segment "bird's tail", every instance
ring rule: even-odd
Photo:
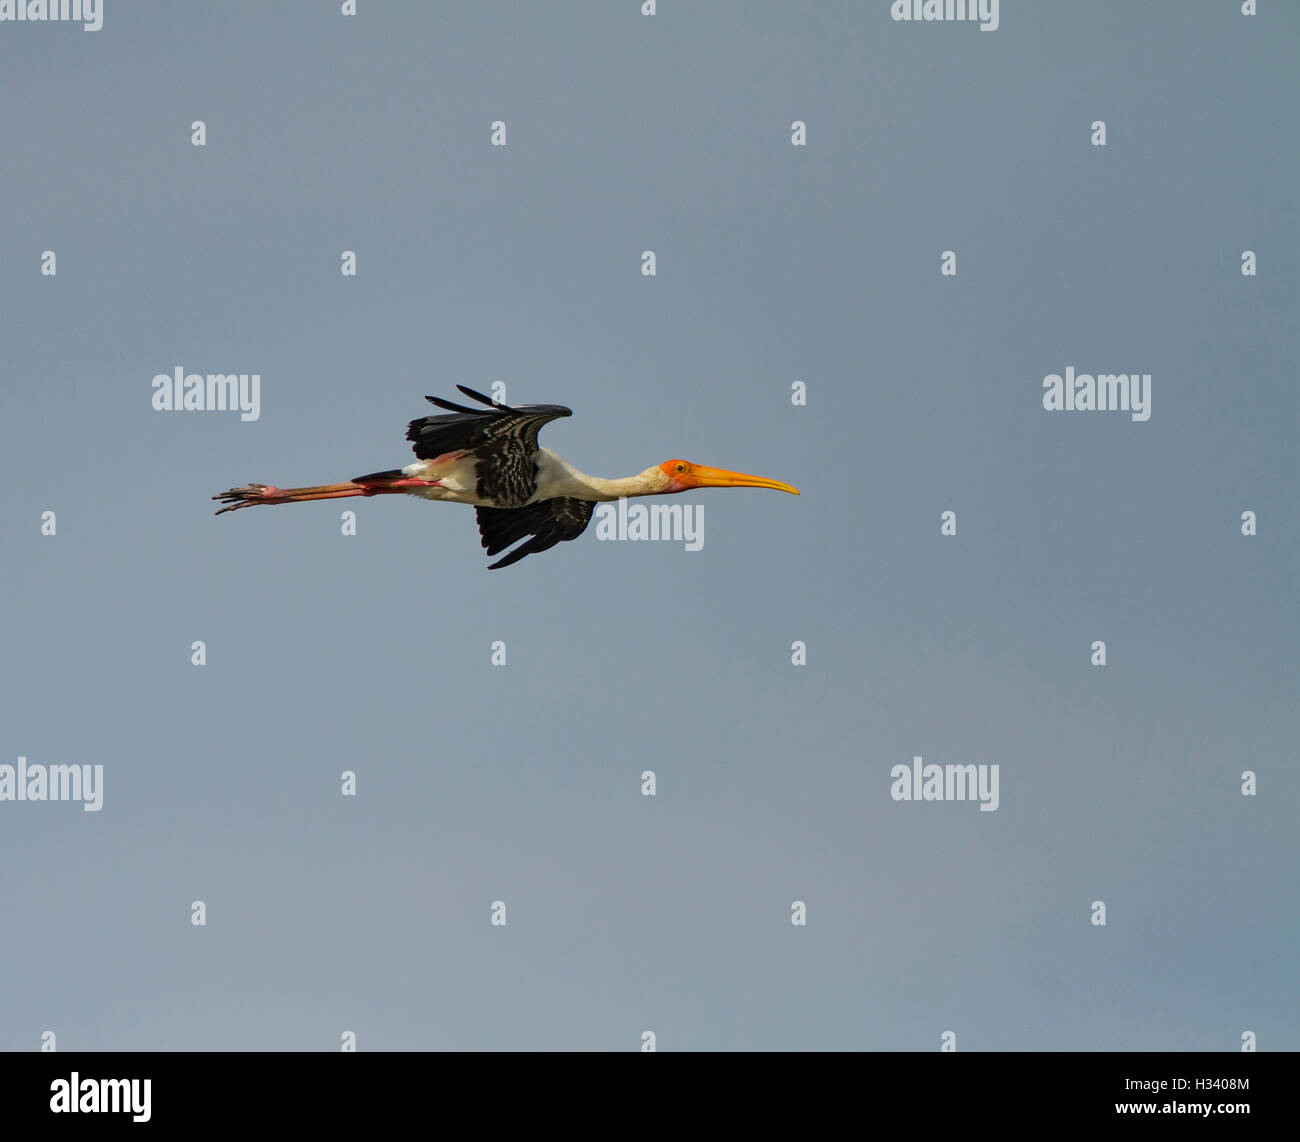
[[[402,478],[403,474],[402,469],[392,469],[353,478],[352,483],[363,485],[369,483],[380,485],[393,482]]]

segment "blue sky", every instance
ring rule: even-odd
[[[652,18],[631,3],[362,4],[354,18],[332,5],[107,3],[102,27],[0,23],[0,202],[0,414],[4,558],[0,764],[103,765],[103,807],[0,800],[1,907],[11,936],[0,953],[0,1049],[31,1050],[53,1029],[60,1049],[326,1049],[352,1030],[360,1049],[638,1049],[651,1029],[659,1049],[936,1049],[951,1030],[960,1049],[1235,1050],[1248,1030],[1262,1049],[1297,1049],[1296,364],[1295,58],[1300,11],[1209,3],[1000,4],[999,27],[895,22],[881,3],[660,5]],[[675,456],[787,480],[803,492],[707,491],[678,498],[705,509],[704,545],[581,539],[489,573],[470,509],[393,496],[213,514],[210,496],[237,483],[327,483],[409,462],[405,425],[456,386],[497,383],[513,402],[570,405],[541,440],[588,473],[625,476]],[[1043,410],[1043,378],[1066,371],[1151,375],[1152,416]],[[260,375],[260,414],[153,411],[152,378],[176,370]],[[892,768],[926,764],[999,766],[999,805],[892,799]]]

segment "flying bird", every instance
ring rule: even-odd
[[[475,506],[482,545],[491,557],[526,539],[488,569],[502,568],[582,534],[591,519],[595,503],[628,497],[671,494],[704,487],[760,487],[798,494],[798,489],[779,481],[673,459],[629,477],[608,479],[587,475],[536,442],[539,430],[551,420],[573,415],[569,408],[558,405],[507,406],[460,384],[459,392],[487,407],[473,408],[430,396],[425,398],[449,415],[430,415],[410,422],[406,435],[418,460],[406,467],[360,476],[344,483],[294,488],[253,483],[210,497],[226,504],[215,515],[253,506],[396,493]]]

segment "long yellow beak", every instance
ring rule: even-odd
[[[800,494],[797,488],[783,482],[759,476],[699,465],[694,465],[688,475],[679,478],[681,482],[693,487],[752,487],[773,489],[796,495]]]

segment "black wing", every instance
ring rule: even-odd
[[[477,507],[476,512],[482,544],[488,555],[496,555],[527,535],[533,537],[488,568],[496,569],[508,566],[531,554],[547,550],[560,542],[577,538],[587,527],[596,506],[593,502],[566,497],[545,500],[525,507],[509,509]]]
[[[425,399],[452,414],[428,416],[409,423],[406,439],[413,442],[414,454],[421,459],[432,459],[449,452],[472,451],[478,462],[476,469],[479,496],[505,504],[526,502],[536,490],[536,466],[537,436],[540,429],[551,420],[572,415],[570,408],[557,405],[506,406],[465,386],[457,385],[461,393],[489,407],[475,409],[430,396]]]

